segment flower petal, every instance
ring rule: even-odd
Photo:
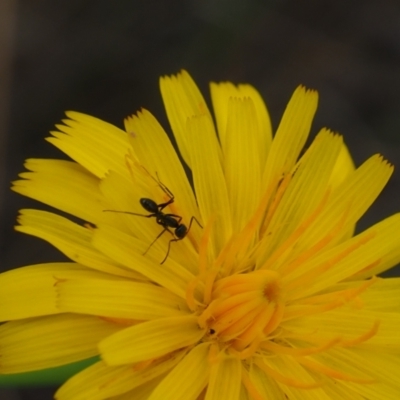
[[[262,251],[259,256],[258,263],[266,268],[265,262],[267,262],[269,268],[278,269],[280,264],[289,261],[285,258],[277,259],[273,252],[279,245],[283,243],[318,206],[321,202],[328,189],[328,184],[337,160],[342,148],[342,138],[326,130],[322,130],[318,135],[310,147],[300,161],[287,188],[268,225],[267,231],[272,233],[269,235],[265,235],[262,241]],[[298,245],[290,251],[290,256],[294,258],[298,250]]]
[[[20,210],[21,215],[17,218],[20,225],[15,228],[17,231],[36,236],[45,240],[53,245],[66,255],[70,259],[97,270],[117,275],[143,280],[143,277],[116,264],[94,248],[91,243],[93,230],[78,225],[61,216],[48,212],[37,210]]]
[[[240,99],[232,97],[229,101],[226,129],[226,134],[227,138],[225,142],[224,155],[224,168],[231,208],[231,218],[234,232],[240,231],[253,214],[260,200],[261,178],[260,174],[262,162],[259,154],[260,144],[258,141],[258,129],[256,112],[252,100],[248,98]]]
[[[301,264],[301,268],[298,268],[282,279],[287,283],[291,282],[289,298],[294,299],[299,297],[303,298],[323,290],[347,278],[355,276],[359,271],[366,270],[371,266],[379,269],[381,265],[386,266],[388,259],[395,264],[400,261],[400,251],[396,234],[400,228],[400,214],[396,214],[382,221],[349,240],[331,249],[326,250],[309,261]],[[318,279],[314,278],[318,275]]]
[[[281,390],[276,381],[258,367],[257,365],[253,365],[250,369],[249,376],[257,391],[257,394],[261,395],[262,399],[287,400],[287,398],[282,390]]]
[[[329,233],[335,230],[339,222],[342,226],[339,232],[344,233],[353,226],[372,204],[385,186],[393,171],[393,167],[379,155],[375,155],[365,162],[352,174],[348,175],[347,179],[333,191],[324,208],[320,214],[312,223],[302,238],[302,243],[297,246],[299,248],[309,248]],[[337,241],[333,240],[325,248],[333,246]],[[337,239],[341,239],[341,235],[337,235]]]
[[[155,283],[168,289],[182,298],[186,298],[186,290],[188,283],[194,280],[194,275],[189,272],[181,265],[177,263],[169,256],[162,267],[159,264],[165,253],[155,252],[152,247],[152,252],[149,251],[146,255],[142,255],[148,246],[142,242],[133,237],[107,226],[104,227],[100,226],[93,234],[93,238],[92,242],[94,246],[117,263],[143,275]],[[152,253],[156,253],[154,257]]]
[[[263,191],[275,180],[280,178],[290,172],[295,164],[308,136],[313,118],[317,108],[318,96],[316,92],[308,90],[300,86],[295,91],[286,108],[274,138],[263,173],[262,181],[264,185]]]
[[[291,357],[280,356],[282,357],[274,357],[270,358],[264,357],[262,361],[256,362],[257,366],[268,371],[272,378],[274,378],[288,399],[307,399],[314,400],[318,399],[325,400],[331,400],[324,391],[322,383],[315,375],[311,373],[294,359]]]
[[[160,78],[160,88],[167,115],[181,154],[187,165],[191,166],[191,161],[189,152],[187,148],[190,136],[187,133],[187,120],[192,117],[201,115],[206,116],[210,122],[215,139],[216,133],[212,121],[212,116],[201,93],[195,83],[186,71],[183,70],[175,76],[168,76]]]
[[[62,365],[89,358],[98,354],[97,343],[104,338],[118,331],[120,327],[116,325],[95,317],[70,314],[60,314],[18,321],[13,321],[0,325],[0,359],[0,373],[8,374],[43,369]]]
[[[361,384],[350,381],[341,381],[341,384],[346,388],[357,393],[365,398],[375,400],[384,400],[391,399],[396,400],[400,391],[400,385],[398,371],[399,359],[398,352],[392,356],[385,354],[380,355],[379,352],[370,353],[357,349],[346,349],[341,348],[334,349],[319,356],[326,364],[347,375],[360,376],[360,375],[372,378],[373,383],[367,384]]]
[[[128,152],[129,146],[126,133],[113,125],[91,116],[76,112],[71,111],[66,113],[69,119],[63,120],[64,125],[56,125],[60,132],[55,131],[50,133],[54,136],[46,139],[97,177],[102,178],[111,170],[115,171],[123,175],[127,173],[124,160],[125,156]]]
[[[400,328],[400,317],[398,313],[376,313],[363,309],[343,308],[333,310],[323,313],[319,313],[311,316],[298,318],[287,321],[284,324],[285,329],[294,330],[301,338],[313,331],[312,336],[307,340],[313,343],[323,343],[338,337],[341,339],[343,346],[348,345],[349,347],[355,342],[362,342],[363,348],[371,350],[398,352],[400,347],[398,337],[398,332]],[[318,326],[318,332],[314,329]]]
[[[99,343],[99,349],[102,357],[108,365],[116,365],[139,362],[156,358],[161,357],[169,353],[198,342],[204,334],[204,330],[199,328],[196,317],[190,315],[175,317],[158,319],[141,323],[125,329],[107,338]]]
[[[346,145],[343,143],[338,157],[336,163],[335,167],[331,176],[329,184],[334,188],[338,187],[346,178],[350,174],[355,170],[355,166],[348,149]]]
[[[202,116],[189,119],[187,129],[191,138],[189,150],[192,164],[193,180],[200,211],[203,221],[207,221],[216,215],[216,221],[213,227],[210,249],[212,256],[216,257],[227,242],[232,233],[230,203],[227,190],[224,174],[218,156],[218,144],[215,143],[215,138],[208,117]],[[205,155],[207,155],[207,162],[204,162]]]
[[[59,160],[30,159],[25,162],[25,167],[32,172],[25,172],[19,175],[24,179],[13,182],[12,190],[16,192],[44,203],[82,219],[93,223],[97,223],[101,214],[102,207],[101,202],[101,195],[98,188],[99,180],[95,177],[87,172],[84,168],[77,164],[69,161]]]
[[[160,376],[151,380],[151,381],[145,383],[121,395],[113,397],[112,400],[133,400],[131,399],[140,400],[148,400],[155,387],[157,387],[160,382],[164,379],[166,374]]]
[[[206,400],[218,400],[222,399],[239,400],[241,388],[241,361],[237,358],[227,358],[227,357],[218,361],[211,366],[210,373],[210,377],[205,399]]]
[[[363,305],[366,309],[374,311],[394,312],[398,312],[400,309],[400,278],[387,278],[383,279],[380,279],[366,291],[361,293],[360,297]],[[354,282],[351,283],[354,285]]]
[[[43,264],[33,265],[12,270],[0,274],[0,286],[2,289],[0,292],[0,321],[5,321],[42,316],[47,315],[61,313],[60,309],[58,305],[59,296],[56,283],[66,279],[89,278],[103,278],[108,275],[94,271],[75,263],[51,263]]]
[[[111,367],[101,361],[80,372],[67,381],[56,393],[55,398],[59,400],[69,399],[80,400],[98,400],[107,399],[113,396],[127,392],[152,380],[168,371],[178,363],[186,353],[186,351],[180,351],[169,355],[164,359],[155,360],[149,366],[142,368],[136,368],[131,365],[123,366]]]
[[[378,278],[374,277],[372,285],[368,285],[368,289],[361,292],[354,299],[354,306],[362,307],[368,310],[378,312],[397,312],[400,308],[400,278]],[[328,295],[346,291],[361,287],[367,283],[372,281],[361,280],[359,281],[352,280],[339,283],[330,287],[328,291]]]
[[[251,100],[256,114],[254,123],[257,125],[257,129],[251,135],[255,135],[258,146],[256,150],[257,158],[262,166],[264,166],[272,141],[272,129],[268,111],[262,98],[256,89],[250,85],[244,84],[236,86],[229,82],[224,82],[220,83],[210,83],[211,95],[219,137],[223,149],[225,148],[228,136],[227,128],[229,101],[232,98]]]
[[[209,377],[209,367],[207,357],[210,345],[209,343],[201,343],[193,348],[190,352],[157,387],[152,393],[148,400],[196,400],[206,385]]]
[[[70,312],[102,316],[106,317],[139,320],[148,320],[166,317],[181,315],[187,310],[185,303],[182,299],[163,288],[151,284],[129,281],[90,278],[92,279],[64,279],[57,285],[58,293],[58,307],[65,312]]]

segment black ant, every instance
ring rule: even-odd
[[[191,228],[194,219],[200,227],[203,228],[197,219],[193,215],[190,220],[189,227],[181,223],[182,217],[178,215],[170,213],[164,213],[163,209],[173,203],[175,198],[173,194],[159,179],[157,174],[157,180],[153,177],[152,177],[163,191],[170,199],[166,202],[158,204],[153,200],[148,198],[141,198],[140,203],[143,208],[151,214],[147,215],[125,211],[104,210],[104,211],[128,214],[149,218],[155,217],[156,223],[160,225],[164,228],[148,247],[143,254],[144,256],[156,241],[168,230],[174,238],[169,241],[166,255],[160,264],[164,263],[168,257],[170,250],[171,243],[184,239],[189,232]],[[174,232],[170,230],[174,228]]]

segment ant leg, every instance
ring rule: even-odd
[[[174,202],[174,195],[166,185],[162,183],[158,175],[158,173],[156,170],[156,175],[157,179],[152,176],[143,165],[142,167],[145,171],[158,185],[170,199],[168,202],[161,204],[158,206],[162,206],[161,210],[168,205]]]
[[[168,257],[170,250],[171,242],[176,242],[182,240],[182,238],[173,238],[175,239],[171,239],[168,244],[168,249],[166,254],[164,258],[160,263],[161,266],[164,262],[165,262]]]
[[[170,198],[170,200],[164,203],[158,204],[157,207],[159,208],[159,212],[160,212],[166,207],[174,202],[174,198]]]
[[[155,242],[167,231],[171,233],[171,235],[173,235],[173,231],[172,233],[167,227],[164,227],[164,228],[158,235],[151,243],[143,254],[143,255],[147,255],[146,254],[150,249]]]
[[[168,249],[166,255],[160,264],[162,265],[166,260],[168,257],[170,251],[171,243],[173,242],[177,242],[181,240],[186,236],[190,229],[193,221],[194,219],[200,227],[203,228],[202,226],[197,219],[193,216],[192,215],[187,231],[183,232],[181,237],[174,238],[169,241],[168,245]],[[184,225],[179,225],[179,222],[183,219],[180,216],[172,214],[164,214],[167,216],[171,216],[175,217],[180,220],[178,222],[178,227],[177,227],[175,232],[175,236],[180,236],[176,233],[179,227],[184,227]]]
[[[174,203],[174,195],[167,186],[160,181],[157,171],[156,173],[157,179],[152,176],[151,175],[152,178],[158,185],[165,194],[170,198],[167,202],[159,204],[158,207],[159,207],[159,211],[161,211],[167,206],[173,203]]]
[[[163,184],[159,178],[158,174],[156,171],[157,180],[154,178],[153,178],[164,192],[165,193],[173,200],[174,200],[174,195],[168,187],[164,184]]]
[[[190,220],[189,227],[188,225],[187,234],[190,230],[192,225],[193,220],[197,221],[196,222],[199,226],[199,227],[203,229],[203,227],[199,222],[196,217],[192,216]]]

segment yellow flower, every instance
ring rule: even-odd
[[[56,394],[57,399],[237,400],[242,399],[398,399],[400,391],[400,278],[382,279],[375,276],[400,261],[400,215],[395,215],[354,236],[355,224],[381,192],[392,172],[392,167],[377,154],[355,169],[341,137],[323,128],[308,148],[303,151],[317,106],[317,93],[300,87],[294,92],[273,139],[269,117],[260,95],[250,85],[210,84],[215,121],[196,85],[185,71],[177,76],[161,78],[161,91],[179,154],[156,119],[146,109],[125,120],[126,132],[95,118],[72,111],[48,141],[70,156],[73,161],[29,159],[13,190],[51,206],[74,218],[38,210],[22,210],[16,230],[47,240],[73,261],[33,265],[7,272],[0,276],[0,319],[8,322],[0,326],[0,372],[6,374],[52,367],[99,355],[101,360],[71,378]]]

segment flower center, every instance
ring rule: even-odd
[[[207,308],[200,317],[200,323],[204,323],[208,326],[211,337],[215,337],[221,342],[229,343],[230,347],[238,351],[242,351],[250,346],[256,350],[258,346],[279,324],[282,318],[284,307],[283,297],[280,282],[280,277],[277,272],[269,270],[259,270],[250,273],[233,275],[222,279],[215,283],[212,294],[212,300]]]

